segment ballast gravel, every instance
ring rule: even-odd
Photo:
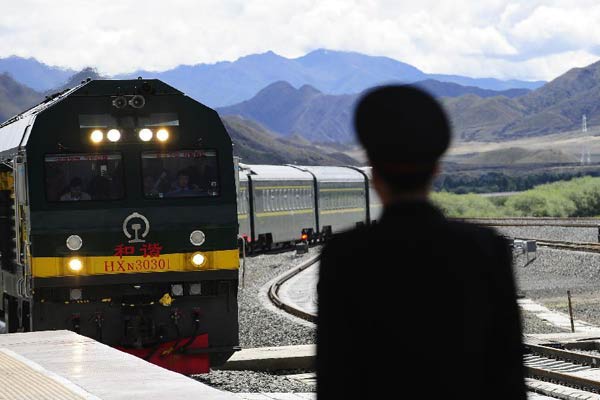
[[[314,344],[316,340],[314,326],[296,321],[282,312],[277,312],[270,303],[266,294],[267,284],[287,271],[320,252],[321,246],[311,248],[307,254],[297,256],[295,251],[289,251],[276,254],[263,254],[246,258],[245,272],[240,270],[240,284],[238,292],[240,335],[240,345],[244,348],[279,346],[309,344]]]
[[[321,246],[311,247],[308,254],[298,255],[292,250],[283,252],[251,256],[246,258],[245,268],[240,270],[240,282],[238,292],[240,342],[241,348],[265,347],[310,344],[315,344],[315,326],[288,316],[271,305],[266,294],[267,289],[272,281],[287,271],[320,252]],[[295,393],[312,392],[316,391],[315,385],[288,378],[281,373],[271,373],[248,371],[229,371],[213,370],[209,373],[193,377],[198,380],[213,387],[223,390],[238,393],[272,392]],[[295,371],[289,373],[299,373],[308,371]]]
[[[207,374],[194,376],[194,378],[208,385],[224,391],[239,393],[253,393],[257,392],[274,393],[300,393],[315,392],[317,387],[313,384],[307,384],[297,380],[288,378],[284,375],[268,374],[270,373],[247,371],[224,371],[214,370]]]

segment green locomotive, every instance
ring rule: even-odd
[[[2,306],[7,332],[70,329],[173,370],[187,374],[207,371],[210,366],[224,363],[239,346],[237,298],[239,258],[237,246],[236,177],[231,140],[216,112],[159,80],[87,80],[77,87],[50,97],[46,101],[0,125],[0,237]]]

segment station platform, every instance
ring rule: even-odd
[[[229,370],[244,370],[261,371],[284,370],[306,369],[307,370],[314,369],[316,360],[316,345],[299,345],[272,347],[268,347],[245,349],[235,353],[220,369]]]
[[[44,331],[40,332],[5,334],[0,335],[0,399],[46,399],[127,400],[134,399],[159,400],[190,399],[233,400],[240,397],[213,388],[180,374],[170,371],[149,363],[141,359],[70,331]]]

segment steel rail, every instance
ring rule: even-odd
[[[600,368],[600,356],[594,356],[590,354],[585,354],[557,348],[554,347],[535,344],[525,342],[524,347],[532,354],[536,354],[542,356],[575,363],[577,364],[589,366],[593,368]]]
[[[282,301],[278,293],[281,286],[286,282],[301,272],[318,262],[321,255],[317,255],[300,264],[278,278],[270,287],[268,291],[268,295],[272,303],[279,308],[295,316],[310,322],[316,323],[317,319],[317,315],[307,312]]]
[[[546,226],[553,227],[595,228],[600,227],[600,219],[585,217],[523,217],[501,218],[450,218],[450,220],[474,223],[484,226],[517,227],[542,227]],[[558,221],[554,223],[553,221]]]
[[[525,341],[524,346],[528,354],[539,357],[544,357],[541,360],[537,359],[532,362],[525,361],[525,372],[528,377],[558,384],[596,393],[600,393],[600,379],[595,380],[590,378],[586,371],[593,370],[599,371],[600,362],[600,358],[592,355],[574,352],[553,347],[530,343]],[[569,363],[579,371],[572,369],[569,364],[565,364],[571,371],[560,370],[566,367],[561,365],[557,368],[555,361],[560,362]],[[543,359],[547,359],[549,362],[544,365]],[[584,371],[584,376],[578,373]]]
[[[526,375],[531,378],[547,381],[560,384],[560,385],[572,387],[596,393],[600,393],[600,381],[590,379],[571,374],[548,370],[546,369],[526,366],[525,369]]]
[[[565,241],[545,240],[547,239],[542,240],[527,238],[514,238],[520,240],[532,240],[536,241],[537,245],[540,246],[563,250],[576,251],[588,252],[595,253],[600,253],[600,243],[586,242],[571,242]]]

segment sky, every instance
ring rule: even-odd
[[[289,58],[298,57],[318,48],[360,52],[365,54],[390,57],[411,64],[427,73],[443,73],[504,79],[549,80],[572,68],[585,66],[600,59],[600,2],[583,0],[514,1],[492,0],[153,0],[27,0],[13,1],[5,0],[1,6],[0,23],[0,58],[12,55],[35,58],[47,64],[78,69],[92,65],[102,74],[111,75],[140,69],[162,71],[178,65],[232,61],[245,55],[271,51]]]

